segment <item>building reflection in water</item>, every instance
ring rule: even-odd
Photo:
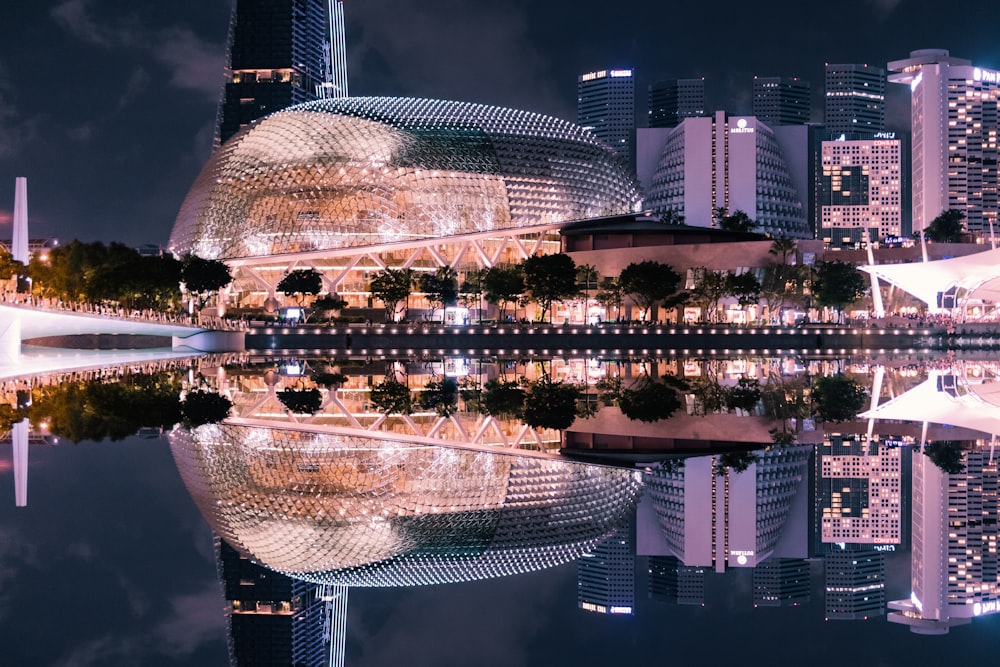
[[[915,362],[885,369],[872,361],[765,359],[519,362],[485,361],[354,362],[331,370],[343,373],[337,385],[322,385],[306,372],[309,362],[224,363],[207,357],[186,377],[190,384],[207,384],[234,401],[233,416],[225,422],[170,432],[171,449],[186,486],[218,537],[220,573],[229,603],[230,647],[236,665],[242,652],[268,653],[276,663],[342,664],[346,634],[347,593],[350,587],[412,586],[500,577],[577,561],[577,606],[586,612],[636,614],[637,568],[651,599],[677,605],[705,605],[707,579],[752,569],[752,605],[759,607],[797,606],[823,590],[826,620],[865,620],[885,615],[917,632],[935,634],[1000,609],[1000,562],[998,558],[998,471],[992,448],[1000,423],[994,363],[938,360],[928,371]],[[876,393],[871,409],[855,420],[813,428],[806,418],[784,422],[796,436],[793,444],[777,445],[762,437],[775,422],[760,410],[703,410],[698,396],[687,395],[678,414],[652,424],[627,420],[617,406],[598,403],[596,387],[604,378],[713,373],[722,387],[749,376],[807,395],[809,376],[842,370]],[[528,427],[514,415],[483,414],[481,395],[471,390],[494,378],[523,375],[531,381],[544,373],[580,385],[588,408],[567,432]],[[452,407],[422,404],[396,415],[374,406],[371,390],[390,377],[417,397],[450,376],[460,389]],[[911,551],[912,596],[890,602],[885,580],[888,555]],[[296,412],[283,400],[284,391],[313,390],[321,397],[314,411]]]

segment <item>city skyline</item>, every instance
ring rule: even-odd
[[[812,83],[815,117],[819,116],[825,62],[885,64],[922,48],[942,48],[984,67],[1000,67],[1000,60],[987,35],[987,8],[962,1],[943,14],[912,0],[855,0],[841,14],[856,19],[853,25],[803,13],[801,6],[781,2],[765,15],[747,15],[736,2],[677,9],[655,9],[636,2],[621,5],[610,15],[596,3],[483,2],[465,8],[436,0],[419,5],[382,0],[345,4],[348,61],[353,95],[407,95],[498,104],[574,120],[577,76],[590,70],[621,66],[636,69],[637,115],[644,114],[646,86],[656,80],[705,76],[709,92],[708,107],[748,113],[753,76],[798,76]],[[67,0],[39,5],[11,4],[1,9],[0,86],[0,235],[12,216],[14,177],[28,176],[33,234],[72,239],[164,244],[183,197],[210,153],[222,80],[230,1],[136,4],[113,0]],[[900,120],[899,103],[905,87],[890,85],[890,123]],[[717,17],[740,12],[740,21],[719,21]],[[600,11],[601,21],[585,20]]]

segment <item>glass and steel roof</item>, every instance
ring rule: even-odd
[[[639,207],[638,185],[621,159],[589,131],[565,121],[534,113],[470,103],[424,99],[354,97],[314,101],[277,112],[245,128],[217,150],[196,180],[179,212],[169,245],[174,252],[224,260],[397,243],[494,230],[514,229],[631,212]]]

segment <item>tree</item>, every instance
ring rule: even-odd
[[[862,274],[854,265],[837,260],[818,263],[812,283],[812,289],[815,305],[833,307],[842,315],[846,306],[857,301],[867,291],[867,284]]]
[[[963,449],[960,442],[956,441],[936,441],[926,444],[922,451],[931,461],[936,466],[943,472],[947,474],[958,474],[964,472],[965,468],[963,460]]]
[[[615,309],[615,320],[621,319],[621,308],[624,298],[624,291],[618,279],[614,277],[604,277],[599,284],[599,289],[595,298],[606,310]]]
[[[717,320],[717,313],[719,301],[727,294],[728,284],[728,271],[716,271],[702,267],[696,271],[695,283],[689,297],[690,301],[705,309],[708,316],[709,321],[713,322]]]
[[[752,272],[747,271],[738,274],[730,272],[726,277],[726,293],[731,296],[735,297],[740,306],[745,307],[758,302],[761,292],[761,283]]]
[[[624,268],[619,275],[618,282],[624,294],[630,295],[640,308],[640,319],[644,320],[648,318],[651,308],[658,303],[668,298],[674,294],[680,284],[680,275],[669,265],[649,260],[638,263],[631,263]]]
[[[746,412],[751,412],[755,410],[761,398],[762,394],[759,381],[754,378],[740,377],[735,387],[729,387],[725,393],[725,403],[727,408],[731,410],[740,409]]]
[[[406,301],[410,294],[413,280],[413,273],[411,269],[393,269],[387,268],[380,271],[373,276],[370,283],[370,291],[372,296],[382,301],[385,305],[387,321],[396,321],[398,304]]]
[[[552,381],[547,375],[530,384],[525,403],[523,418],[526,424],[534,428],[566,429],[572,424],[576,417],[576,404],[581,395],[579,388],[572,384]]]
[[[965,216],[962,211],[955,209],[948,209],[939,214],[924,230],[924,237],[928,240],[936,242],[955,243],[960,241],[965,230]]]
[[[752,451],[740,451],[738,452],[727,452],[719,455],[716,461],[715,470],[716,476],[724,476],[728,470],[738,475],[747,470],[751,464],[754,464],[758,459],[757,453]]]
[[[635,388],[626,388],[621,391],[618,401],[619,407],[623,415],[630,419],[646,422],[654,422],[668,418],[681,407],[681,402],[676,390],[662,383],[656,382],[647,376],[640,379]]]
[[[228,417],[233,405],[232,401],[226,397],[207,389],[198,389],[187,392],[185,397],[181,404],[182,423],[189,428],[194,428],[201,425],[212,423],[219,423]]]
[[[428,301],[441,306],[443,324],[445,317],[445,308],[449,305],[453,305],[457,302],[459,291],[456,271],[451,266],[441,266],[433,273],[422,273],[418,280],[419,289],[426,294]]]
[[[746,233],[755,232],[759,227],[759,223],[750,218],[748,214],[741,210],[734,211],[731,215],[726,215],[725,208],[719,208],[717,212],[719,221],[719,228],[725,231]]]
[[[408,387],[404,383],[392,378],[387,378],[372,388],[370,394],[370,401],[377,410],[385,414],[396,414],[407,415],[412,414],[413,410],[412,396]]]
[[[312,268],[306,269],[297,269],[289,272],[277,284],[276,289],[287,296],[298,295],[296,301],[297,303],[301,304],[302,297],[307,294],[315,296],[322,290],[323,284],[321,273]]]
[[[482,410],[489,415],[501,419],[522,419],[524,412],[524,405],[526,393],[523,387],[517,382],[508,381],[501,379],[491,379],[485,383],[482,401]]]
[[[576,297],[580,292],[576,282],[576,269],[574,261],[566,253],[544,255],[534,255],[525,259],[522,265],[528,297],[539,305],[539,322],[545,314],[551,322],[550,308],[554,301]]]
[[[232,275],[228,266],[222,261],[211,259],[204,259],[195,255],[188,254],[181,261],[181,280],[184,284],[187,291],[195,295],[198,308],[202,307],[210,294],[222,289],[232,282]]]
[[[686,224],[684,215],[674,210],[669,210],[660,215],[660,223],[671,226],[678,226]]]
[[[452,377],[431,379],[425,386],[423,391],[419,396],[419,403],[422,409],[433,409],[440,417],[449,417],[455,414],[459,394],[457,381]]]
[[[322,403],[322,397],[320,391],[315,388],[307,388],[303,389],[293,388],[289,388],[277,392],[277,398],[288,411],[294,414],[314,414],[320,410]]]
[[[465,279],[461,284],[459,288],[459,294],[464,306],[471,309],[475,308],[478,314],[480,323],[482,320],[482,300],[484,289],[484,280],[487,269],[476,269],[465,274]]]
[[[486,301],[492,305],[499,307],[499,318],[502,322],[506,316],[506,305],[516,301],[523,294],[525,286],[523,273],[520,266],[494,266],[487,270],[483,279],[483,288]]]
[[[342,297],[334,292],[315,298],[311,305],[312,314],[327,313],[340,311],[348,305],[348,302]]]
[[[576,267],[576,277],[579,289],[582,290],[588,302],[590,298],[590,290],[598,287],[599,274],[596,268],[592,265],[587,264],[583,264]]]
[[[13,259],[12,253],[4,248],[0,248],[0,280],[8,280],[15,276],[24,274],[26,269],[25,265],[21,262]]]
[[[838,373],[834,375],[820,377],[814,383],[811,394],[814,414],[823,422],[841,422],[855,418],[864,406],[867,392],[856,380],[842,373]]]

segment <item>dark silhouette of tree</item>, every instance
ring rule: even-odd
[[[16,275],[24,275],[26,271],[26,266],[21,262],[13,259],[12,253],[5,248],[0,248],[0,280],[8,280]]]
[[[526,258],[522,264],[527,296],[539,305],[539,321],[546,317],[551,321],[551,305],[556,301],[576,297],[580,292],[576,280],[576,269],[574,261],[566,253],[544,255],[534,255]]]
[[[960,242],[965,231],[965,216],[962,211],[955,209],[948,209],[939,214],[924,230],[924,237],[929,241],[952,243]]]
[[[519,419],[523,418],[526,393],[524,388],[517,382],[500,379],[491,379],[485,383],[482,401],[482,408],[485,413],[499,419]]]
[[[812,289],[815,305],[835,308],[842,316],[845,308],[859,299],[866,293],[867,284],[862,274],[854,265],[837,260],[832,261],[820,262],[816,267],[815,275],[812,282]]]
[[[322,289],[323,283],[321,274],[313,268],[299,269],[288,272],[277,284],[276,289],[287,296],[295,296],[297,303],[301,304],[304,295],[318,295]]]
[[[681,407],[681,401],[675,389],[645,376],[639,380],[634,388],[626,388],[621,391],[618,401],[619,406],[623,415],[630,419],[646,422],[653,422],[669,418]]]
[[[276,393],[278,399],[287,410],[294,414],[314,414],[320,410],[322,403],[322,396],[320,391],[315,388],[287,388]]]
[[[727,452],[719,455],[716,461],[715,470],[716,476],[723,476],[729,471],[738,474],[746,471],[750,465],[756,463],[759,458],[756,452],[750,451],[739,451],[737,452]]]
[[[419,395],[419,403],[421,408],[434,410],[440,417],[449,417],[456,413],[459,393],[457,381],[453,378],[445,377],[430,380]]]
[[[409,269],[387,269],[377,272],[370,281],[370,291],[374,297],[382,301],[385,306],[387,321],[394,321],[398,306],[401,302],[405,302],[410,295],[413,281],[413,272]]]
[[[863,409],[867,395],[866,390],[854,379],[842,373],[819,377],[814,382],[811,393],[814,414],[823,422],[843,422],[854,418]]]
[[[218,260],[210,259],[204,259],[195,255],[188,254],[181,261],[181,280],[188,292],[195,296],[198,308],[202,307],[211,293],[221,290],[232,282],[232,275],[228,265]]]
[[[614,277],[605,277],[600,281],[598,291],[595,298],[604,308],[609,310],[613,308],[615,312],[614,319],[621,319],[621,309],[624,298],[624,291],[618,279]]]
[[[660,215],[660,223],[671,226],[679,226],[685,224],[685,216],[678,212],[673,210],[669,210]]]
[[[578,289],[583,292],[585,297],[589,302],[591,290],[596,290],[598,287],[599,274],[597,270],[593,265],[587,264],[583,264],[576,267],[576,276]]]
[[[483,285],[484,295],[487,302],[499,308],[499,318],[502,322],[506,316],[506,304],[516,302],[524,292],[525,288],[524,275],[520,266],[495,266],[488,269],[483,278]]]
[[[756,408],[761,398],[762,394],[759,381],[755,378],[739,377],[736,387],[730,387],[726,389],[724,399],[726,407],[731,410],[739,409],[749,412],[753,412]]]
[[[646,320],[652,307],[675,294],[680,283],[680,275],[669,265],[653,261],[645,261],[637,263],[631,263],[622,270],[618,278],[618,282],[624,294],[630,295],[640,308],[640,319]]]
[[[201,425],[220,422],[228,418],[233,405],[231,401],[226,397],[207,389],[198,389],[187,392],[181,406],[182,423],[189,428],[194,428]]]
[[[751,304],[756,304],[759,300],[761,292],[761,283],[752,272],[747,271],[739,274],[729,272],[726,277],[726,293],[736,298],[739,305],[745,307]]]
[[[713,322],[717,320],[718,303],[727,294],[728,284],[728,272],[712,270],[702,267],[696,271],[695,284],[690,293],[689,301],[706,310],[709,321]]]
[[[965,471],[965,466],[963,460],[963,449],[961,443],[957,441],[935,441],[924,446],[922,453],[928,457],[934,465],[938,467],[941,471],[947,474],[958,474]]]
[[[725,231],[736,232],[755,232],[759,227],[759,223],[750,218],[748,214],[741,210],[734,211],[731,215],[727,215],[724,208],[720,208],[718,211],[719,228]]]
[[[577,411],[576,404],[581,395],[579,388],[572,384],[552,381],[547,375],[529,385],[528,394],[525,400],[523,418],[526,424],[534,428],[548,428],[562,430],[568,428],[576,418]]]
[[[311,376],[312,381],[317,385],[335,389],[340,387],[348,381],[348,376],[343,373],[338,371],[334,372],[327,370],[324,370],[313,373]]]
[[[445,320],[445,307],[456,304],[459,294],[456,270],[449,266],[442,266],[432,273],[421,273],[417,281],[420,290],[426,295],[429,302],[440,305],[442,312],[442,324]]]
[[[410,415],[413,411],[413,401],[411,393],[407,385],[393,378],[387,378],[372,388],[370,394],[370,401],[377,410],[387,415],[392,414]]]
[[[484,290],[484,282],[487,269],[476,269],[465,274],[465,278],[459,288],[459,294],[464,306],[471,309],[475,308],[479,315],[479,321],[482,322],[482,302]]]

